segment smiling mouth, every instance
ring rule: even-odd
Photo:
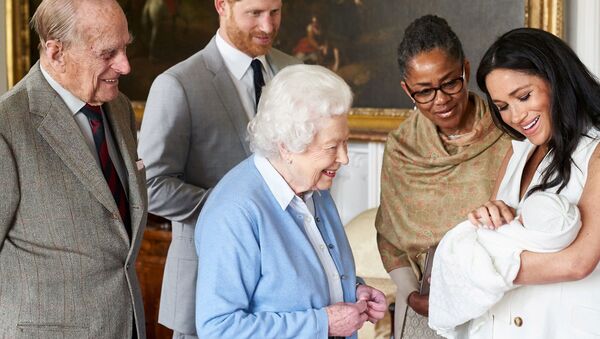
[[[540,116],[537,116],[535,119],[528,124],[524,126],[523,125],[523,129],[526,131],[529,130],[535,126],[539,120],[540,118]]]
[[[254,36],[255,39],[257,39],[262,43],[268,43],[272,41],[272,37],[268,36]]]
[[[439,111],[434,114],[442,118],[446,118],[452,115],[454,108],[454,107],[451,108],[445,111]]]
[[[333,178],[335,177],[336,173],[336,171],[328,170],[323,170],[322,173],[323,173],[327,176]]]
[[[104,82],[111,84],[116,84],[118,83],[118,79],[103,79]]]

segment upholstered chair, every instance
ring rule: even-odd
[[[376,232],[374,224],[377,207],[363,212],[346,224],[345,229],[354,255],[357,276],[362,277],[368,285],[375,287],[385,293],[388,304],[395,302],[395,286],[382,264],[378,250],[376,240]],[[358,333],[359,338],[364,339],[390,339],[392,331],[393,316],[389,312],[385,317],[375,325],[367,322]]]

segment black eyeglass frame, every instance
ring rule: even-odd
[[[448,81],[443,83],[436,87],[429,88],[419,91],[412,91],[408,85],[405,79],[404,83],[410,94],[411,98],[420,104],[426,104],[432,102],[436,98],[438,90],[442,92],[447,95],[453,95],[458,93],[464,88],[465,74],[465,68],[463,64],[462,71],[462,75],[459,77]],[[422,101],[418,100],[415,96],[426,91],[433,91],[433,95],[430,100]],[[448,87],[448,85],[452,84],[457,81],[460,81],[460,85],[457,90],[453,92],[449,92],[443,88],[444,86]]]

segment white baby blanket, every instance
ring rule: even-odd
[[[536,252],[553,252],[563,249],[575,239],[581,226],[577,207],[561,206],[567,208],[563,224],[551,225],[545,220],[537,219],[538,223],[530,222],[533,227],[524,228],[516,219],[494,231],[476,227],[468,221],[462,222],[448,232],[439,243],[433,262],[429,303],[429,326],[439,334],[447,338],[456,338],[459,332],[467,331],[459,326],[474,318],[471,328],[474,332],[477,328],[477,318],[481,316],[503,297],[505,292],[515,287],[512,282],[520,269],[520,253],[524,250]],[[529,210],[539,213],[540,209],[534,208]]]

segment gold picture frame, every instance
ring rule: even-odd
[[[9,88],[18,82],[27,72],[31,65],[30,55],[31,51],[30,34],[28,23],[30,19],[30,0],[5,0],[7,45],[6,51],[8,84]],[[394,129],[411,114],[412,110],[408,108],[371,108],[359,107],[352,110],[349,121],[352,140],[384,141],[388,132]],[[563,18],[564,0],[524,0],[524,11],[525,25],[529,27],[541,28],[563,38]],[[139,122],[143,114],[144,102],[133,102]]]

